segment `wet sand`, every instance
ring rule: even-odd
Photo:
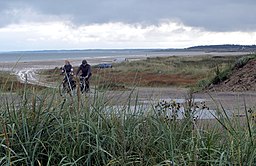
[[[0,62],[0,70],[9,71],[11,70],[14,71],[18,70],[31,68],[32,69],[52,69],[56,67],[60,67],[64,65],[64,60],[51,60],[47,61],[38,61],[20,62]],[[101,63],[112,63],[114,59],[115,58],[88,58],[87,60],[89,64],[94,65]],[[79,60],[75,59],[73,60],[69,60],[72,65],[74,66],[78,66],[80,65],[82,60]]]
[[[173,101],[180,102],[184,102],[184,100],[189,99],[190,90],[188,88],[170,87],[138,87],[125,91],[110,91],[105,94],[109,97],[113,103],[113,105],[118,104],[126,103],[131,95],[134,102],[145,104],[150,104],[155,103],[158,101],[165,101],[169,102]],[[256,91],[246,91],[244,92],[200,92],[191,94],[194,101],[203,101],[207,107],[211,110],[217,110],[223,111],[223,109],[234,112],[236,114],[245,114],[245,110],[249,110],[250,108],[254,110],[256,109]],[[200,106],[201,102],[197,102],[198,106]]]

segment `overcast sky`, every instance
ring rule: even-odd
[[[198,45],[223,44],[243,44],[247,45],[256,44],[256,23],[255,19],[256,15],[256,0],[0,0],[0,51],[59,49],[82,49],[105,48],[183,48]]]

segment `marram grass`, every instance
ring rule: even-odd
[[[0,165],[11,165],[15,166],[22,165],[76,165],[80,166],[89,165],[106,165],[110,166],[121,165],[238,165],[256,165],[256,152],[255,137],[256,131],[255,124],[247,113],[247,118],[242,123],[239,119],[227,117],[224,108],[219,108],[219,114],[216,118],[217,123],[213,123],[210,127],[206,127],[189,116],[181,120],[170,120],[158,114],[152,105],[146,112],[139,106],[136,95],[130,95],[125,106],[120,108],[108,105],[109,100],[103,92],[96,91],[89,97],[79,94],[73,97],[60,97],[56,90],[49,90],[37,91],[25,88],[23,92],[19,94],[11,93],[1,93],[0,117]],[[187,111],[191,109],[188,104]],[[137,109],[132,109],[135,105]]]

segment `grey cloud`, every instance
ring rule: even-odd
[[[11,16],[3,13],[3,11],[10,10],[15,8],[19,9],[30,8],[38,12],[42,16],[49,17],[70,19],[74,24],[78,25],[94,23],[116,22],[118,21],[126,23],[158,24],[162,20],[168,19],[173,20],[179,20],[186,25],[200,27],[207,30],[218,31],[231,31],[238,30],[245,31],[256,30],[256,23],[254,20],[256,13],[255,7],[256,5],[256,1],[252,0],[204,0],[72,0],[74,1],[66,0],[11,0],[13,1],[0,2],[0,13],[3,17],[0,21],[0,25],[5,25],[10,23],[17,22],[22,18]],[[31,17],[32,21],[37,19]],[[30,21],[28,16],[26,20]],[[45,20],[41,18],[38,20]]]

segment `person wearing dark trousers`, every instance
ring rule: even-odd
[[[81,70],[81,73],[79,77],[80,77],[80,82],[86,81],[85,82],[85,87],[83,87],[83,83],[81,87],[81,92],[89,92],[90,87],[89,82],[89,80],[92,75],[91,71],[91,67],[87,62],[86,60],[83,60],[81,65],[79,67],[76,73],[76,75],[77,77]]]
[[[68,85],[71,85],[72,89],[75,85],[75,83],[72,77],[73,75],[73,68],[69,61],[67,60],[65,60],[65,65],[60,69],[62,69],[62,73],[64,76],[63,80],[63,84],[64,86],[67,81]]]

